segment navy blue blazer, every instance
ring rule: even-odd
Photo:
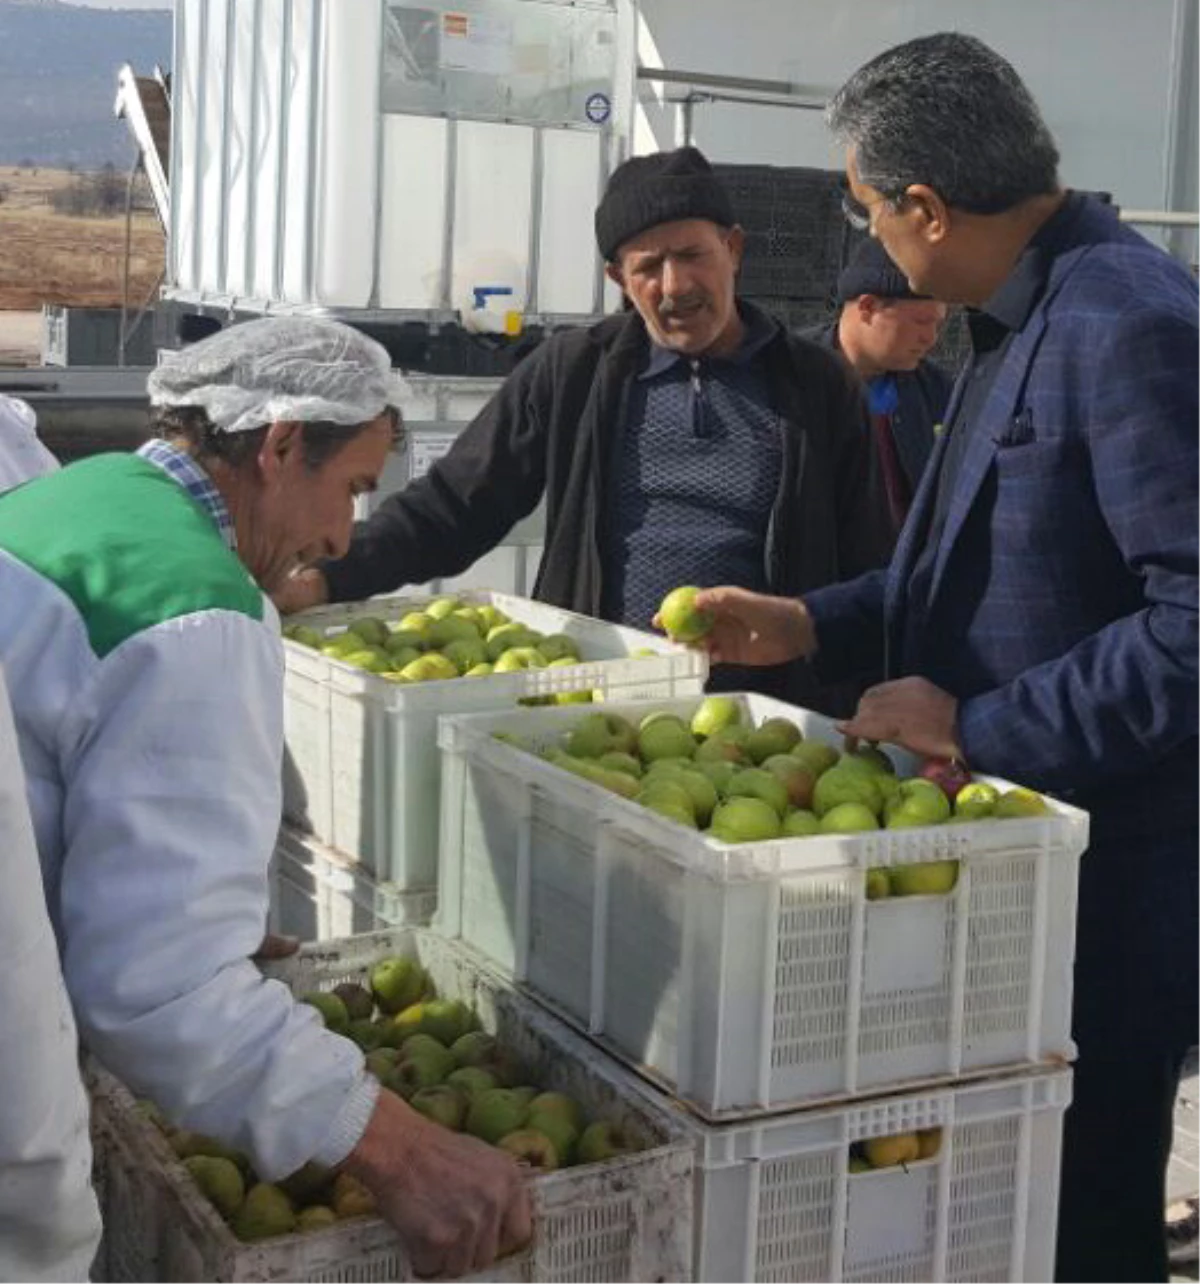
[[[1043,295],[1013,339],[961,463],[936,558],[924,636],[922,674],[960,699],[959,734],[970,766],[1078,800],[1093,812],[1093,847],[1119,835],[1178,835],[1194,865],[1196,832],[1198,341],[1196,285],[1181,265],[1118,222],[1112,209],[1088,200],[1052,263]],[[821,645],[816,668],[829,677],[881,667],[892,677],[913,671],[901,651],[910,576],[933,505],[945,442],[939,440],[888,569],[806,595]],[[946,420],[962,394],[960,378]]]

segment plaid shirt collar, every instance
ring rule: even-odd
[[[213,521],[225,543],[232,551],[236,551],[236,535],[227,505],[210,478],[191,456],[160,439],[152,439],[136,452],[139,457],[160,468],[183,487],[192,499],[204,509]]]

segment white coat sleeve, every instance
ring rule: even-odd
[[[27,402],[0,393],[0,493],[59,468],[58,461],[36,435],[36,415]]]
[[[3,892],[0,896],[0,1012],[4,1026],[0,1041],[0,1281],[87,1280],[100,1238],[100,1216],[91,1182],[91,1158],[86,1099],[79,1074],[76,1030],[59,966],[58,951],[45,901],[14,727],[3,677],[0,673],[0,867],[3,871]]]
[[[60,731],[65,780],[64,855],[60,896],[65,976],[85,1039],[105,1064],[136,1091],[151,1096],[175,1121],[246,1150],[266,1180],[286,1175],[311,1158],[332,1165],[348,1155],[365,1128],[379,1090],[354,1043],[327,1032],[313,1008],[296,1003],[282,983],[264,979],[249,959],[264,935],[268,903],[268,868],[280,819],[283,677],[281,644],[272,618],[264,624],[233,612],[207,611],[163,623],[124,642],[104,659],[72,718]]]

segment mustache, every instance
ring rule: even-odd
[[[709,302],[709,296],[707,291],[700,290],[681,295],[665,297],[657,309],[660,316],[670,316],[680,311],[686,311]]]

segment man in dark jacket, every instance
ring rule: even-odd
[[[588,328],[555,334],[522,364],[430,473],[382,503],[343,560],[300,573],[279,600],[282,609],[354,599],[461,572],[493,547],[546,497],[545,550],[534,591],[537,598],[587,614],[646,629],[666,592],[681,584],[735,583],[761,591],[800,594],[883,564],[892,546],[859,386],[841,361],[734,296],[743,239],[726,192],[699,151],[687,149],[630,159],[613,173],[595,216],[596,237],[610,277],[622,289],[633,308]],[[816,706],[845,707],[801,663],[752,674],[754,687]],[[743,682],[748,675],[725,671],[715,679],[721,685]]]
[[[915,294],[878,240],[865,239],[840,275],[837,286],[838,318],[830,324],[812,331],[809,336],[844,355],[865,385],[870,418],[891,521],[897,534],[904,521],[930,453],[953,386],[953,378],[927,356],[936,343],[947,312],[946,304]]]

